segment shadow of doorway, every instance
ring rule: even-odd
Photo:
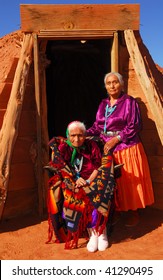
[[[48,124],[49,140],[54,136],[65,136],[66,127],[68,123],[74,120],[79,120],[84,122],[87,128],[93,124],[98,106],[101,100],[106,97],[106,92],[104,86],[104,75],[110,71],[111,65],[110,51],[112,41],[109,39],[105,40],[102,39],[98,40],[89,40],[85,41],[75,40],[64,40],[48,41],[46,52],[46,56],[51,63],[50,64],[46,71],[47,109],[48,107]]]

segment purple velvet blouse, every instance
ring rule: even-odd
[[[80,176],[84,179],[88,179],[92,172],[96,169],[96,170],[100,167],[101,163],[101,153],[99,148],[96,142],[92,140],[87,139],[86,138],[83,146],[85,147],[83,148],[79,149],[77,154],[77,158],[81,159],[82,155],[83,157],[83,162],[82,167],[80,172]],[[65,141],[58,146],[58,150],[59,150],[61,155],[66,163],[71,167],[71,157],[73,149],[73,148],[69,146]]]
[[[140,112],[138,104],[135,98],[124,93],[121,93],[116,103],[116,108],[106,120],[106,131],[119,131],[118,136],[119,134],[121,138],[121,142],[114,147],[114,151],[121,150],[128,147],[132,146],[140,142],[138,134],[141,128],[141,123]],[[105,142],[106,142],[112,137],[105,134],[103,134],[104,130],[105,116],[105,112],[107,104],[110,108],[110,100],[107,98],[103,99],[99,106],[96,116],[96,119],[93,125],[87,131],[87,135],[91,135],[98,136]]]

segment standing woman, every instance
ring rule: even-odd
[[[87,130],[87,135],[94,135],[99,136],[104,142],[104,152],[112,151],[116,164],[122,163],[125,165],[121,169],[121,177],[117,179],[117,194],[116,201],[118,201],[116,208],[117,211],[126,211],[127,213],[126,226],[135,226],[139,220],[138,209],[143,208],[154,203],[154,198],[152,185],[148,163],[147,158],[138,134],[141,129],[141,120],[140,113],[137,101],[133,97],[123,92],[124,83],[123,78],[118,72],[112,72],[105,75],[104,80],[105,86],[108,96],[108,98],[102,100],[100,104],[96,115],[96,119],[92,127]]]

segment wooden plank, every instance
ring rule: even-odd
[[[98,29],[103,30],[124,30],[129,28],[133,30],[139,30],[139,16],[140,4],[65,4],[52,5],[46,4],[39,5],[31,4],[20,4],[21,30],[24,32],[39,32],[39,30],[55,30],[53,29],[62,30],[79,30],[90,29],[94,30]]]
[[[111,52],[111,71],[113,72],[117,72],[119,71],[118,56],[118,32],[114,32],[113,41]]]
[[[40,218],[43,214],[43,191],[44,187],[43,180],[43,175],[42,156],[42,141],[41,122],[41,109],[40,90],[40,81],[39,72],[40,68],[39,59],[38,40],[38,38],[36,34],[33,34],[34,46],[34,63],[35,83],[35,89],[36,109],[36,113],[37,133],[37,172],[38,192],[38,196],[39,203],[38,205]]]
[[[134,68],[137,75],[138,80],[142,88],[147,100],[150,109],[153,115],[160,139],[163,145],[163,109],[162,104],[159,98],[159,93],[157,93],[157,89],[156,85],[151,82],[151,78],[149,72],[150,74],[151,70],[150,68],[147,74],[147,72],[144,59],[142,56],[137,43],[133,30],[125,30],[124,32],[126,43],[131,60]]]
[[[43,56],[45,53],[47,45],[47,41],[43,40],[39,46],[39,52],[41,55],[42,60],[41,61],[40,74],[40,98],[42,111],[41,115],[42,141],[42,145],[41,149],[42,153],[41,157],[42,161],[42,166],[46,166],[49,161],[49,148],[48,144],[49,140],[48,127],[48,121],[47,110],[48,112],[47,103],[47,97],[46,78],[46,69],[50,62],[45,55]],[[47,205],[47,196],[48,182],[49,176],[48,178],[48,173],[44,170],[42,185],[43,204],[43,208],[44,210]]]
[[[3,121],[2,127],[0,133],[0,187],[1,191],[0,212],[0,219],[1,217],[6,198],[7,192],[8,183],[10,171],[11,159],[14,146],[18,133],[19,122],[22,109],[23,102],[25,89],[27,80],[28,74],[32,60],[32,52],[33,42],[31,33],[26,35],[24,35],[24,39],[19,61],[16,70],[10,97],[6,111]]]
[[[57,38],[58,40],[69,39],[69,38],[74,39],[95,39],[106,38],[113,37],[114,30],[108,30],[94,29],[96,30],[85,29],[83,30],[79,29],[77,30],[70,30],[72,31],[66,30],[40,30],[38,34],[39,39],[40,38],[53,39]]]

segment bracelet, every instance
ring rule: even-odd
[[[116,136],[119,142],[121,141],[121,137],[122,136],[118,135]]]
[[[86,181],[87,185],[90,185],[90,180],[88,178]]]

